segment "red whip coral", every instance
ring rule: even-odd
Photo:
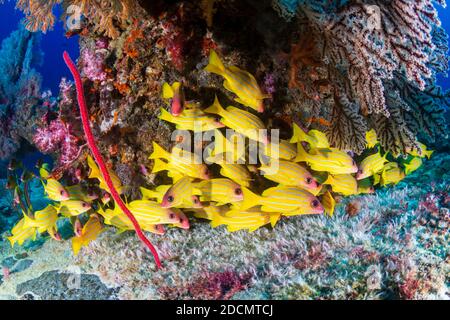
[[[115,188],[103,158],[96,144],[95,139],[90,128],[89,116],[84,94],[83,86],[80,74],[77,69],[74,63],[67,52],[65,51],[63,55],[64,60],[71,72],[74,78],[77,92],[77,96],[82,122],[83,128],[89,148],[91,149],[95,161],[99,167],[105,181],[113,198],[117,204],[132,223],[136,233],[140,240],[149,248],[153,255],[158,268],[161,268],[161,263],[157,251],[148,239],[144,235],[137,221],[131,211],[126,207],[119,194]]]

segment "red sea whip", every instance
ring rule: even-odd
[[[156,250],[149,240],[144,235],[135,217],[125,205],[114,186],[102,156],[97,146],[93,135],[90,126],[88,111],[84,94],[84,91],[81,77],[74,63],[67,52],[65,51],[63,55],[64,60],[71,72],[74,78],[77,92],[77,97],[84,131],[88,145],[100,170],[113,198],[116,203],[127,216],[132,223],[139,239],[149,248],[153,255],[158,268],[161,268],[161,263]]]

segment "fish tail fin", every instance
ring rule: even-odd
[[[93,159],[89,154],[87,157],[88,166],[89,166],[91,170],[89,174],[88,178],[98,178],[102,177],[102,176],[98,167]]]
[[[303,146],[301,142],[298,142],[297,145],[297,155],[295,159],[294,158],[294,162],[300,162],[307,161],[307,153]]]
[[[433,150],[429,150],[425,152],[425,156],[429,159],[430,159],[432,154],[433,154],[434,151]]]
[[[374,182],[373,184],[374,186],[380,183],[380,174],[374,174]]]
[[[206,71],[220,75],[221,75],[225,72],[225,68],[219,57],[215,51],[213,50],[210,51],[209,61],[208,65],[203,69]]]
[[[162,108],[161,107],[161,112],[158,118],[165,121],[169,122],[173,122],[173,117],[166,109]]]
[[[241,205],[241,210],[246,210],[255,206],[259,205],[260,199],[261,201],[261,196],[258,195],[254,193],[247,188],[243,187],[245,188],[242,188],[244,197],[244,199]]]
[[[75,257],[76,256],[78,255],[83,243],[83,239],[80,237],[73,237],[72,240],[72,249]]]
[[[154,165],[152,171],[152,173],[154,173],[162,171],[167,170],[167,164],[163,161],[160,159],[155,159],[154,161]]]
[[[298,142],[305,141],[305,133],[295,122],[293,125],[293,135],[291,139],[290,138],[290,143],[293,143]]]
[[[225,111],[221,105],[216,94],[214,101],[214,102],[211,106],[204,110],[204,112],[209,113],[217,114],[218,115],[222,115],[224,112]]]
[[[271,213],[270,216],[270,223],[272,227],[273,228],[274,228],[276,224],[279,220],[281,216],[281,214],[279,213]]]
[[[333,183],[333,178],[331,174],[328,174],[327,179],[321,184],[325,184],[330,185]]]
[[[153,142],[153,152],[150,156],[149,159],[159,159],[161,158],[166,159],[169,157],[169,153],[165,150],[159,145],[154,141]]]
[[[174,94],[174,91],[170,85],[166,82],[163,84],[162,93],[162,98],[167,99],[173,98]]]
[[[212,215],[210,224],[212,228],[216,228],[218,226],[223,224],[222,215],[221,217],[220,213],[213,212]]]
[[[7,237],[7,239],[10,243],[11,247],[15,247],[14,246],[17,241],[14,235],[13,235],[9,237]]]

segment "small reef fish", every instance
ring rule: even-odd
[[[342,194],[346,196],[358,194],[358,186],[357,181],[353,175],[349,174],[343,174],[333,175],[329,174],[326,180],[323,184],[330,185],[333,191],[334,192]]]
[[[224,177],[228,178],[234,181],[240,185],[244,187],[249,187],[252,180],[251,175],[249,171],[245,165],[241,164],[229,164],[224,161],[221,162],[217,164],[222,168],[220,170],[220,174]]]
[[[429,159],[434,151],[432,150],[428,150],[426,145],[422,143],[419,142],[418,144],[421,150],[420,154],[418,151],[419,150],[414,149],[410,150],[412,149],[407,150],[407,153],[413,156],[422,158],[426,157]]]
[[[291,143],[287,140],[285,140],[281,139],[278,144],[275,144],[271,142],[267,143],[269,144],[264,145],[264,155],[270,158],[280,159],[287,160],[292,160],[296,158],[297,152],[296,145]],[[274,152],[273,156],[272,152]]]
[[[356,181],[358,182],[358,188],[357,190],[358,194],[371,194],[375,193],[375,190],[369,177],[364,179]]]
[[[334,213],[336,202],[335,200],[329,191],[328,190],[322,195],[321,200],[321,202],[324,209],[324,212],[330,217],[332,217]]]
[[[363,159],[361,163],[360,164],[359,169],[356,175],[356,179],[359,180],[369,177],[375,174],[380,172],[383,168],[385,163],[389,161],[386,159],[387,153],[384,154],[384,156],[381,156],[381,151],[379,151],[374,154],[370,155]]]
[[[96,240],[100,233],[104,231],[104,228],[99,218],[96,214],[92,214],[82,229],[80,237],[72,237],[72,247],[74,255],[77,256],[81,248],[89,245],[92,241]]]
[[[243,188],[244,198],[241,206],[241,210],[246,210],[261,205],[261,210],[265,212],[278,212],[285,213],[292,212],[306,214],[321,214],[324,210],[319,200],[312,194],[298,187],[291,187],[280,186],[276,187],[270,188],[263,192],[261,196],[253,193],[248,188]]]
[[[82,214],[90,210],[92,207],[90,203],[80,200],[64,200],[66,201],[61,201],[57,206],[56,204],[57,212],[60,213],[65,216],[77,216]]]
[[[278,169],[273,174],[270,166],[263,165],[259,168],[260,172],[264,175],[264,177],[281,185],[286,186],[290,186],[299,187],[308,191],[315,195],[321,190],[321,186],[307,169],[297,163],[285,160],[279,160]]]
[[[160,203],[166,193],[172,185],[160,185],[153,190],[147,189],[143,187],[139,187],[144,200],[155,200]]]
[[[253,232],[261,227],[270,223],[273,228],[281,217],[280,213],[271,213],[263,212],[257,209],[251,209],[246,211],[236,210],[231,210],[225,213],[214,213],[212,218],[211,225],[214,228],[221,225],[226,225],[229,232],[233,232],[246,229],[250,232]]]
[[[396,184],[402,180],[405,176],[405,172],[401,169],[399,167],[397,163],[395,162],[388,162],[384,167],[381,173],[381,178],[380,182],[381,186],[385,186],[391,184]]]
[[[297,162],[306,162],[310,166],[312,170],[317,171],[325,171],[332,174],[347,174],[356,173],[358,169],[356,162],[345,152],[335,148],[329,148],[311,149],[308,154],[300,142],[297,145],[298,151],[297,156],[294,161]]]
[[[239,97],[234,100],[259,112],[263,112],[264,108],[263,99],[270,98],[271,95],[263,94],[254,76],[248,72],[234,66],[225,67],[215,51],[211,49],[209,59],[209,63],[205,68],[206,71],[217,74],[223,77],[225,80],[223,84],[226,89],[234,93]]]
[[[161,108],[161,113],[159,119],[175,124],[177,129],[181,130],[200,131],[207,131],[216,129],[226,126],[219,121],[214,118],[207,115],[200,109],[186,109],[181,113],[177,116],[172,115],[163,108]]]
[[[37,235],[36,231],[37,231],[35,227],[28,228],[24,228],[25,220],[23,217],[13,228],[11,231],[12,235],[13,236],[7,237],[7,238],[13,248],[16,243],[20,246],[22,246],[25,241],[29,239],[35,240]]]
[[[69,186],[65,187],[67,191],[69,194],[70,200],[82,200],[86,202],[91,202],[97,199],[98,199],[98,195],[92,192],[87,192],[83,189],[81,185],[72,185],[74,186]]]
[[[421,157],[415,156],[409,162],[404,164],[405,170],[405,174],[408,175],[416,170],[422,165],[422,161]]]
[[[179,82],[175,82],[171,85],[167,84],[169,83],[164,83],[163,86],[163,90],[162,97],[165,99],[171,99],[171,114],[174,116],[179,116],[182,112],[184,108],[185,102],[185,100],[183,88],[181,83]]]
[[[43,233],[57,227],[55,226],[58,218],[58,214],[56,210],[53,205],[49,205],[41,210],[34,212],[34,218],[31,218],[24,214],[24,223],[23,228],[27,229],[28,228],[36,228],[39,233]]]
[[[201,201],[210,201],[217,202],[217,206],[230,203],[242,201],[243,197],[242,187],[238,184],[230,179],[222,178],[218,178],[216,179],[206,180],[194,184],[195,189],[194,193],[198,192]]]
[[[44,183],[44,189],[49,199],[56,201],[61,201],[68,200],[69,198],[69,194],[61,183],[55,179],[49,179]]]
[[[232,106],[227,107],[226,111],[221,105],[216,95],[214,102],[210,107],[205,110],[205,112],[210,113],[216,114],[222,117],[220,121],[222,123],[229,128],[255,141],[258,141],[266,145],[268,142],[267,132],[264,123],[256,116],[248,112],[239,109]]]
[[[109,193],[111,193],[107,185],[99,168],[90,155],[88,155],[87,158],[88,165],[90,168],[90,172],[88,178],[98,179],[100,183],[99,185],[101,189],[105,190]],[[121,181],[117,175],[112,171],[114,170],[108,170],[109,173],[115,189],[116,189],[119,194],[122,194],[124,191]]]
[[[326,148],[330,148],[329,140],[324,133],[318,130],[313,129],[308,131],[308,134],[295,123],[293,125],[293,135],[291,139],[290,138],[290,143],[296,143],[307,142],[311,149]]]
[[[194,195],[193,192],[192,178],[185,176],[168,189],[162,199],[161,204],[162,208],[182,207],[186,208],[187,207],[201,208],[202,206],[198,196]]]
[[[187,212],[192,212],[194,213],[194,217],[203,219],[212,220],[215,215],[219,214],[223,214],[231,210],[228,206],[223,206],[209,205],[199,209],[191,208],[186,209]]]
[[[169,166],[163,166],[157,169],[166,170],[170,170],[170,166],[172,166],[185,175],[195,178],[204,179],[209,179],[209,170],[207,166],[194,154],[188,151],[183,150],[178,148],[174,148],[171,153],[165,150],[155,142],[153,140],[153,152],[148,159],[164,159],[168,161]],[[154,168],[153,172],[156,172]]]
[[[160,204],[156,202],[148,200],[136,200],[129,203],[128,206],[130,210],[133,214],[138,222],[143,225],[154,224],[172,224],[177,223],[179,219],[174,210],[166,208],[162,208]],[[115,214],[117,215],[122,213],[120,207],[116,206],[114,209]]]
[[[372,148],[376,146],[379,143],[377,139],[377,135],[375,130],[374,129],[370,129],[372,130],[367,131],[365,136],[366,138],[366,144],[368,148]]]

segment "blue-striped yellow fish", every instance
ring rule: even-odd
[[[67,191],[69,194],[69,199],[72,200],[82,200],[86,202],[91,202],[97,199],[98,199],[98,195],[91,191],[85,191],[81,185],[72,185],[74,186],[69,186],[65,187]]]
[[[216,95],[214,102],[210,107],[205,110],[205,112],[210,113],[216,114],[222,117],[220,121],[222,123],[229,128],[253,140],[266,144],[268,143],[267,131],[263,122],[256,116],[246,111],[230,106],[225,110],[221,105]]]
[[[180,207],[187,208],[191,207],[196,208],[201,208],[202,205],[197,195],[194,195],[193,192],[192,178],[186,176],[179,180],[166,191],[161,202],[161,206],[164,208]]]
[[[150,224],[170,224],[177,223],[179,219],[174,210],[167,208],[162,208],[160,204],[156,202],[148,200],[136,200],[129,203],[128,206],[129,209],[133,214],[138,222],[143,225]],[[117,205],[114,210],[116,214],[120,214],[122,211]]]
[[[375,174],[380,172],[383,168],[385,163],[389,161],[386,159],[387,153],[386,153],[382,156],[380,151],[377,152],[364,158],[360,164],[359,167],[358,171],[356,175],[356,179],[359,180],[369,177]]]
[[[163,85],[162,99],[171,100],[171,113],[172,115],[177,116],[181,114],[184,108],[185,103],[185,99],[182,84],[179,82],[175,82],[171,85],[165,82]]]
[[[358,194],[372,194],[376,191],[375,190],[370,178],[366,178],[364,179],[356,181],[358,182],[358,189],[357,187]]]
[[[377,139],[377,135],[375,130],[374,129],[370,129],[372,130],[367,131],[365,136],[366,138],[366,144],[368,148],[372,148],[376,146],[379,143]]]
[[[162,200],[167,191],[173,185],[159,185],[153,190],[148,189],[140,186],[140,190],[144,200],[155,200],[160,203]]]
[[[405,170],[405,174],[408,175],[418,169],[422,164],[422,160],[421,158],[416,156],[417,157],[414,157],[406,163],[404,163]]]
[[[52,178],[47,180],[46,179],[46,183],[44,183],[44,189],[49,199],[56,201],[62,201],[67,200],[69,199],[69,195],[67,191],[63,185],[58,181]]]
[[[280,213],[271,213],[263,212],[258,209],[250,209],[245,211],[239,210],[231,210],[225,213],[213,213],[211,225],[214,228],[221,225],[226,225],[229,232],[233,232],[241,230],[248,230],[249,232],[253,232],[261,227],[270,223],[273,228],[281,217]]]
[[[99,183],[100,188],[108,192],[109,193],[111,193],[107,185],[99,168],[95,162],[89,154],[87,157],[88,166],[90,167],[90,172],[88,178],[97,179],[99,180],[100,184]],[[120,179],[113,170],[108,170],[113,184],[118,193],[121,194],[124,192],[124,187],[123,187]]]
[[[169,164],[185,175],[195,178],[204,179],[209,179],[209,172],[208,168],[197,155],[192,153],[188,151],[177,148],[173,148],[172,153],[165,150],[155,142],[153,140],[153,152],[148,159],[163,159],[167,160]],[[170,170],[170,168],[166,168],[165,170]]]
[[[31,218],[26,215],[24,217],[24,223],[23,228],[36,228],[39,233],[43,233],[56,227],[56,223],[58,218],[58,214],[57,211],[53,205],[49,205],[41,210],[34,212],[34,218]]]
[[[205,68],[206,71],[217,74],[223,77],[225,80],[223,84],[226,89],[234,93],[239,97],[234,100],[244,105],[250,107],[259,112],[263,112],[264,108],[263,99],[271,97],[269,95],[263,94],[255,78],[248,72],[234,66],[225,67],[215,51],[211,50],[210,52],[209,63]]]
[[[217,206],[230,203],[242,201],[243,197],[242,187],[238,184],[230,179],[222,178],[216,178],[218,179],[205,180],[194,184],[194,193],[198,192],[201,201],[210,201],[217,202]]]
[[[396,162],[388,162],[384,167],[382,171],[380,176],[381,180],[380,179],[381,186],[385,186],[391,184],[396,184],[402,180],[405,176],[405,172],[400,168]]]
[[[293,135],[291,139],[290,138],[290,143],[296,143],[307,142],[311,149],[324,148],[329,148],[330,146],[329,141],[325,134],[319,130],[313,129],[309,130],[307,134],[303,129],[301,129],[295,122],[293,125]]]
[[[35,227],[28,228],[24,228],[25,219],[23,217],[13,228],[11,231],[12,235],[13,236],[7,237],[7,238],[13,248],[16,243],[20,246],[22,246],[25,241],[29,239],[35,240],[37,235],[36,231],[37,231]]]
[[[61,202],[56,206],[58,212],[67,217],[70,216],[77,216],[86,212],[90,210],[92,207],[90,203],[80,200],[66,200]]]
[[[278,186],[265,190],[261,196],[255,194],[246,188],[243,188],[244,198],[241,206],[241,210],[246,210],[261,205],[261,210],[265,212],[277,212],[286,213],[293,212],[305,214],[321,214],[324,210],[319,200],[314,195],[303,189],[296,187]]]
[[[335,200],[329,191],[327,190],[321,197],[321,202],[324,209],[324,212],[330,217],[332,217],[334,213],[336,203]]]
[[[327,178],[323,184],[330,185],[333,191],[334,192],[342,194],[346,196],[358,194],[358,186],[357,181],[353,175],[349,174],[341,174],[333,175],[329,174]]]
[[[74,255],[77,256],[81,248],[89,245],[92,241],[96,240],[100,233],[104,231],[104,228],[97,214],[92,214],[82,229],[81,236],[72,238],[72,247]]]
[[[283,160],[279,160],[278,169],[274,173],[270,166],[262,165],[259,169],[265,178],[278,183],[285,186],[293,186],[302,188],[308,191],[316,196],[321,189],[321,186],[308,170],[302,166],[294,162]]]
[[[308,153],[304,148],[301,143],[297,143],[298,153],[295,162],[306,162],[310,166],[312,170],[317,171],[325,171],[332,174],[339,174],[356,173],[358,170],[356,163],[352,158],[352,157],[345,152],[335,148],[329,148],[311,149]]]
[[[207,131],[215,129],[225,127],[222,123],[213,117],[207,115],[200,109],[185,109],[182,113],[177,116],[172,115],[163,108],[161,108],[161,113],[159,119],[175,124],[177,129],[181,130],[200,131]]]
[[[420,152],[416,149],[410,149],[412,148],[407,149],[407,153],[413,156],[422,158],[427,157],[429,160],[433,152],[433,150],[428,150],[426,145],[422,143],[418,142],[418,146],[420,147]]]

